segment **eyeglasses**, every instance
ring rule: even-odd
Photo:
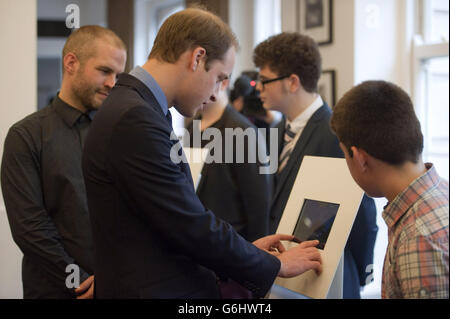
[[[265,85],[276,81],[282,80],[289,77],[291,75],[283,75],[285,76],[281,76],[273,79],[262,80],[258,80],[258,81],[261,85],[264,90],[264,88]]]

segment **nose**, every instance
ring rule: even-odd
[[[216,102],[218,94],[219,94],[219,91],[221,86],[221,82],[220,82],[216,84],[213,94],[210,97],[210,101],[212,102]]]
[[[104,83],[104,86],[110,89],[112,89],[114,86],[116,82],[116,74],[111,74],[107,76]]]
[[[261,82],[262,81],[256,81],[256,84],[255,89],[258,91],[263,91],[264,88]]]

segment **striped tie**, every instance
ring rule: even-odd
[[[288,123],[284,136],[284,146],[279,159],[279,164],[278,173],[279,173],[283,170],[287,163],[290,155],[294,147],[295,134],[291,129],[290,125]]]

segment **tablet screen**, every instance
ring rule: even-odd
[[[340,205],[339,204],[320,201],[305,199],[293,234],[295,237],[301,241],[314,240],[319,240],[318,248],[323,250],[327,241],[328,236],[332,227],[336,215]]]

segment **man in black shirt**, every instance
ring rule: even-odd
[[[24,298],[91,298],[93,294],[93,258],[91,230],[81,165],[81,157],[85,138],[94,114],[115,84],[118,74],[124,71],[126,56],[126,47],[117,35],[110,30],[97,26],[84,26],[71,34],[67,40],[63,50],[63,78],[60,92],[47,107],[28,116],[11,127],[5,141],[1,172],[1,185],[13,239],[23,252],[22,275]],[[81,284],[76,290],[77,282]]]

